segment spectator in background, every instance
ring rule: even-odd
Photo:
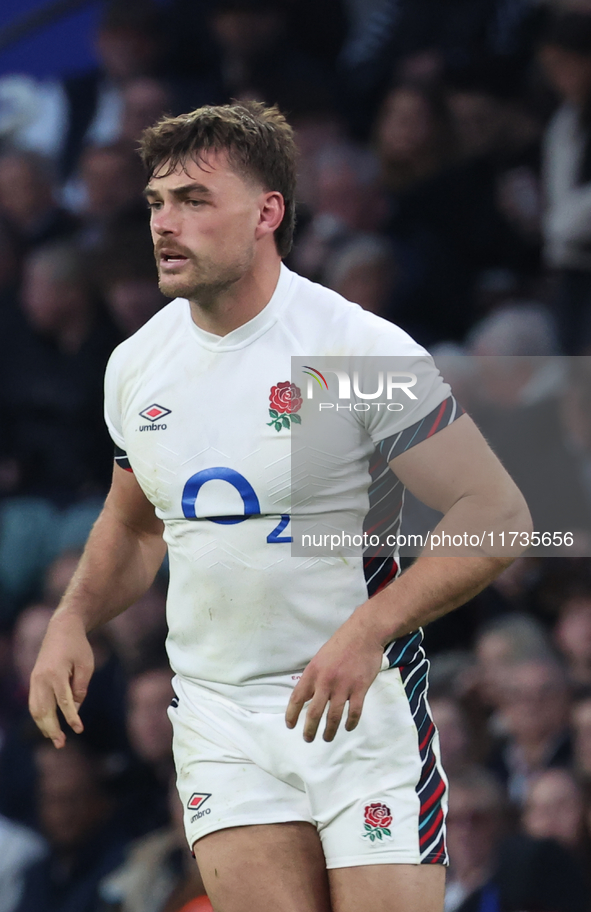
[[[79,195],[74,204],[82,223],[78,236],[79,244],[86,249],[96,248],[130,227],[141,225],[148,236],[148,226],[144,202],[141,194],[146,181],[139,160],[132,146],[125,143],[119,143],[114,145],[88,147],[82,155],[80,166],[80,183],[76,191]]]
[[[515,241],[511,227],[498,207],[494,182],[475,164],[461,161],[457,133],[441,85],[401,84],[390,91],[378,117],[375,128],[376,146],[381,163],[384,184],[390,195],[391,213],[387,229],[406,256],[402,260],[407,298],[397,312],[397,322],[428,346],[439,340],[461,340],[474,321],[474,285],[479,274],[486,269],[511,264],[515,253]]]
[[[112,232],[95,252],[93,270],[96,282],[112,320],[124,339],[135,332],[167,302],[159,290],[152,244],[148,233],[143,226],[132,226]]]
[[[62,89],[60,133],[62,138],[58,154],[62,178],[68,178],[76,173],[83,148],[87,145],[107,145],[119,140],[124,103],[122,93],[128,82],[139,77],[157,73],[159,62],[166,50],[166,31],[157,5],[149,0],[127,0],[123,3],[112,0],[105,7],[96,38],[96,47],[101,66],[97,70],[68,78],[64,81]]]
[[[324,151],[334,149],[345,144],[346,126],[338,111],[333,107],[324,107],[319,110],[313,110],[296,112],[290,119],[295,135],[296,144],[298,149],[298,176],[297,201],[299,221],[309,219],[317,207],[317,168]]]
[[[107,281],[103,282],[103,289],[105,304],[115,326],[123,338],[127,338],[138,330],[168,302],[162,295],[152,275],[152,267],[144,268],[139,264],[122,261],[120,273],[113,270]]]
[[[163,646],[167,635],[166,616],[166,594],[161,583],[157,581],[146,593],[124,612],[108,622],[107,631],[110,641],[128,676],[136,674],[151,660],[163,655]]]
[[[397,274],[396,260],[393,247],[386,238],[378,235],[359,234],[341,246],[330,255],[324,270],[323,284],[339,293],[346,299],[356,303],[365,309],[387,319],[395,309],[394,297]]]
[[[172,762],[172,731],[167,712],[174,695],[171,683],[170,668],[166,665],[137,673],[130,681],[128,689],[128,713],[127,720],[130,742],[138,757],[151,768],[157,780],[167,786],[174,769]]]
[[[490,622],[481,629],[476,639],[474,647],[476,662],[474,681],[479,698],[486,707],[498,709],[501,699],[504,682],[511,677],[513,667],[520,663],[531,661],[549,661],[553,657],[548,637],[542,625],[532,617],[522,613],[504,615]]]
[[[350,109],[350,117],[355,129],[361,133],[367,130],[385,89],[395,78],[405,74],[419,74],[423,78],[436,78],[449,68],[457,70],[468,69],[476,63],[499,69],[506,86],[518,88],[532,52],[532,40],[536,27],[536,0],[405,0],[377,0],[369,5],[367,1],[353,5],[356,12],[348,40],[343,49],[341,60]]]
[[[47,578],[52,580],[57,600],[28,606],[17,616],[12,637],[13,664],[16,681],[13,710],[0,753],[0,782],[10,783],[10,788],[0,789],[0,811],[25,823],[36,824],[36,808],[34,754],[36,743],[27,706],[30,675],[46,628],[59,596],[59,591],[66,587],[76,564],[73,558],[74,552],[66,552],[55,560],[48,569]],[[110,756],[114,763],[121,765],[128,752],[125,730],[124,704],[125,696],[125,683],[119,661],[113,654],[103,632],[93,634],[92,642],[96,671],[82,711],[85,728],[84,740],[87,745],[94,746]],[[46,581],[46,593],[52,592]]]
[[[544,151],[544,186],[546,201],[544,224],[545,255],[547,263],[557,271],[559,284],[555,304],[556,315],[564,349],[568,354],[582,354],[591,347],[591,12],[566,10],[555,11],[542,38],[540,56],[551,85],[557,91],[562,103],[547,129]]]
[[[446,824],[448,845],[450,856],[450,868],[446,886],[445,907],[446,912],[474,912],[483,908],[483,894],[489,897],[490,909],[499,910],[498,889],[491,883],[497,860],[497,848],[502,835],[505,800],[502,789],[496,780],[485,770],[473,767],[463,773],[450,775],[449,810]]]
[[[37,748],[39,812],[42,828],[50,847],[49,855],[29,868],[25,875],[25,888],[16,912],[96,912],[98,900],[98,886],[103,877],[123,862],[126,845],[126,834],[114,826],[113,805],[97,757],[82,749],[79,743],[69,742],[63,751],[57,752],[48,744]]]
[[[174,771],[172,753],[172,730],[168,715],[168,709],[174,696],[171,683],[171,674],[169,666],[163,662],[159,665],[136,672],[129,680],[127,695],[127,729],[133,757],[119,783],[123,805],[123,818],[129,820],[135,836],[140,836],[169,822],[169,783]]]
[[[70,237],[77,227],[76,219],[57,204],[55,175],[51,162],[36,153],[16,151],[6,152],[0,157],[0,219],[4,221],[15,245],[21,255],[40,245]]]
[[[288,5],[271,0],[215,0],[208,8],[208,24],[216,46],[218,80],[223,88],[223,95],[227,100],[253,98],[270,103],[278,103],[281,108],[291,110],[317,106],[313,96],[331,97],[332,85],[329,71],[321,62],[295,46],[288,28]]]
[[[385,197],[378,182],[379,168],[377,160],[370,152],[347,141],[342,141],[323,146],[314,157],[308,175],[307,202],[310,212],[310,220],[299,236],[297,246],[291,258],[293,267],[308,278],[317,281],[323,279],[326,259],[348,241],[354,239],[358,233],[377,232],[383,224],[387,213]]]
[[[489,86],[475,81],[462,84],[455,82],[448,88],[448,102],[454,119],[458,140],[459,153],[463,159],[482,158],[505,151],[504,147],[507,140],[506,119],[506,107],[500,97]]]
[[[48,604],[38,603],[26,607],[19,615],[15,623],[12,638],[12,660],[17,683],[17,695],[22,709],[27,711],[27,705],[30,679],[53,609]]]
[[[554,319],[548,309],[538,302],[525,300],[507,300],[482,319],[472,328],[467,340],[469,354],[484,356],[544,356],[555,355],[561,352]],[[512,398],[512,403],[523,401],[521,386]]]
[[[82,257],[77,249],[67,244],[41,248],[28,256],[25,266],[22,296],[22,315],[6,315],[2,328],[10,340],[0,360],[0,401],[5,429],[0,454],[16,460],[18,476],[13,494],[38,494],[62,504],[84,495],[99,494],[108,488],[112,462],[110,446],[102,420],[102,378],[105,364],[117,340],[115,333],[96,308]]]
[[[522,834],[509,835],[505,796],[498,783],[486,770],[474,767],[460,775],[450,777],[450,790],[447,832],[451,863],[446,892],[445,905],[446,912],[516,912],[526,909],[541,912],[588,912],[589,893],[581,866],[571,852],[551,841],[534,839]]]
[[[558,620],[554,631],[554,635],[558,646],[567,664],[570,679],[574,686],[587,687],[591,686],[591,592],[588,596],[583,595],[567,598],[560,607]]]
[[[19,904],[23,893],[23,876],[26,869],[43,857],[46,852],[46,846],[44,840],[33,830],[16,823],[0,814],[0,912],[14,912]]]
[[[591,423],[589,419],[589,403],[591,399],[591,377],[583,364],[559,362],[555,359],[529,356],[549,356],[556,352],[557,339],[554,321],[546,309],[532,302],[508,302],[479,323],[468,336],[469,350],[476,355],[495,356],[502,355],[521,356],[508,358],[484,357],[478,364],[480,401],[474,403],[472,414],[497,454],[520,488],[528,503],[537,531],[572,529],[584,548],[588,548],[591,540],[591,489],[588,466],[591,462]]]
[[[381,164],[383,180],[387,189],[396,194],[403,194],[412,190],[426,181],[440,175],[457,160],[457,138],[444,95],[437,87],[429,87],[418,84],[403,85],[393,88],[386,98],[376,125],[376,145]]]
[[[514,664],[499,687],[500,717],[507,736],[505,743],[491,758],[491,767],[496,770],[506,783],[509,796],[514,803],[522,804],[526,797],[529,784],[538,773],[549,768],[570,766],[572,759],[572,743],[568,725],[571,696],[566,673],[556,661],[534,660]]]
[[[171,90],[164,81],[147,76],[143,76],[129,80],[122,91],[123,107],[119,140],[130,144],[136,144],[139,140],[142,132],[166,114],[170,115],[174,105],[174,98]]]
[[[588,784],[591,784],[591,695],[589,693],[574,703],[572,714],[572,724],[574,739],[574,754],[575,768],[580,778]],[[591,825],[588,831],[591,835]]]
[[[39,152],[53,161],[61,183],[76,175],[81,152],[86,145],[115,143],[120,137],[123,108],[122,93],[128,82],[142,76],[157,75],[168,44],[166,23],[157,4],[149,0],[109,0],[102,7],[98,29],[94,37],[98,66],[90,70],[39,82],[24,76],[10,76],[0,79],[0,94],[8,99],[16,111],[6,131],[14,147]]]
[[[514,258],[507,257],[507,265],[521,282],[536,275],[540,266],[541,198],[539,149],[542,127],[540,119],[515,93],[515,86],[508,86],[504,81],[501,67],[487,71],[486,65],[476,63],[470,70],[450,74],[446,81],[448,86],[448,102],[453,116],[461,158],[469,165],[474,176],[478,175],[483,186],[488,185],[488,192],[500,214],[505,218],[515,246]]]
[[[450,697],[436,695],[431,697],[429,702],[432,718],[438,731],[442,762],[448,776],[459,774],[474,762],[470,727],[467,715],[458,701]]]
[[[171,824],[155,831],[136,841],[131,845],[128,857],[122,867],[112,873],[101,884],[100,891],[104,904],[99,912],[178,912],[190,898],[204,895],[205,890],[198,868],[187,846],[183,823],[183,810],[172,778],[168,793],[170,809]]]
[[[584,800],[583,790],[569,770],[563,768],[547,769],[532,780],[528,789],[522,818],[525,832],[534,838],[541,839],[553,839],[567,849],[588,863],[589,859],[585,857],[588,850],[585,839]]]
[[[3,734],[0,756],[0,813],[32,826],[37,824],[34,786],[35,776],[33,746],[36,742],[30,723],[28,708],[29,680],[53,609],[45,604],[37,603],[25,607],[17,617],[12,634],[11,664],[14,683],[11,702],[10,721]]]

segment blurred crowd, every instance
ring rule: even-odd
[[[158,290],[136,143],[143,129],[161,116],[247,97],[280,104],[296,131],[299,150],[298,227],[288,266],[401,326],[433,351],[461,402],[479,418],[523,489],[536,482],[535,528],[574,522],[575,547],[552,559],[537,552],[522,558],[471,603],[429,627],[425,635],[432,660],[431,704],[450,781],[448,912],[591,912],[591,361],[555,357],[591,355],[591,0],[161,0],[106,1],[96,37],[97,69],[41,82],[20,73],[0,78],[0,859],[0,912],[178,912],[207,907],[202,883],[184,840],[174,783],[167,709],[173,694],[164,650],[166,567],[146,596],[92,637],[97,669],[81,713],[86,729],[59,753],[37,736],[27,711],[28,678],[52,611],[64,592],[109,483],[113,450],[102,421],[102,378],[109,352],[167,303]],[[469,356],[490,356],[477,392]],[[528,427],[527,444],[513,445],[517,431]]]

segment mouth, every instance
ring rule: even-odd
[[[170,271],[182,266],[188,262],[188,258],[179,253],[173,252],[168,253],[164,251],[162,251],[159,256],[159,266],[166,271]]]

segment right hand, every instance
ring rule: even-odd
[[[75,733],[83,732],[83,725],[78,714],[78,710],[85,697],[94,668],[94,656],[82,620],[75,616],[57,611],[51,620],[31,676],[29,699],[29,708],[33,719],[44,736],[52,741],[56,748],[62,748],[66,742],[66,737],[60,726],[56,710],[58,705],[66,721]]]

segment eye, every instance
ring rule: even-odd
[[[162,204],[160,201],[148,201],[147,204],[147,208],[150,210],[156,211],[161,208]]]
[[[193,208],[197,208],[198,206],[202,205],[203,201],[202,200],[194,199],[188,199],[187,201],[189,205]]]

